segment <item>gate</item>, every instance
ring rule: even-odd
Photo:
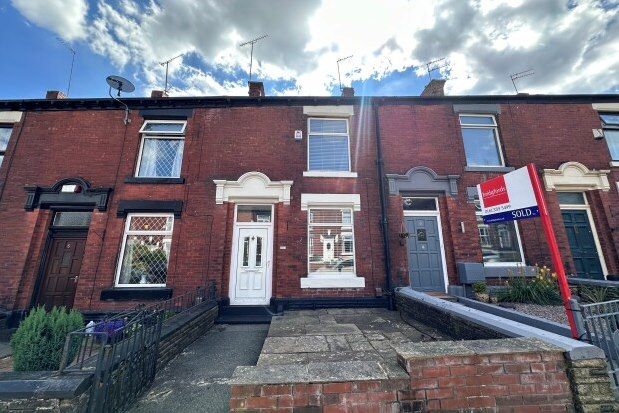
[[[610,301],[588,304],[579,304],[580,313],[577,308],[574,315],[581,314],[586,334],[586,341],[600,348],[605,352],[608,363],[608,369],[612,385],[615,390],[619,389],[619,299]]]
[[[65,345],[59,372],[77,371],[94,373],[87,412],[92,413],[113,413],[125,411],[136,401],[143,391],[149,388],[155,378],[159,347],[163,324],[192,308],[215,298],[214,286],[208,289],[201,288],[148,307],[139,307],[133,310],[99,322],[68,334]]]

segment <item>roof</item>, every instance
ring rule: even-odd
[[[519,94],[517,95],[476,95],[454,96],[359,96],[351,97],[329,96],[299,96],[295,97],[281,96],[252,97],[238,96],[214,96],[154,98],[142,97],[134,98],[124,97],[120,99],[132,109],[157,108],[194,108],[203,107],[207,108],[241,106],[288,106],[311,105],[357,105],[366,104],[399,105],[454,104],[482,104],[486,103],[503,104],[513,103],[524,104],[583,103],[619,103],[619,94],[573,94],[563,95]],[[14,100],[0,100],[0,110],[12,110],[33,111],[56,110],[99,109],[118,109],[122,106],[111,98],[68,98],[64,99],[36,99]]]

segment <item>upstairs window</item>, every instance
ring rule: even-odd
[[[619,114],[600,114],[600,116],[604,130],[604,134],[613,162],[619,161]]]
[[[310,208],[309,213],[308,236],[309,240],[308,262],[309,274],[346,274],[351,275],[355,274],[353,214],[351,208]]]
[[[310,118],[308,129],[308,171],[327,171],[348,172],[351,170],[350,161],[349,128],[347,119],[332,119]]]
[[[126,223],[117,275],[117,286],[165,286],[166,282],[172,237],[174,216],[170,214],[129,214]]]
[[[5,155],[8,144],[12,131],[12,127],[10,126],[0,126],[0,166],[1,166]]]
[[[136,177],[147,178],[179,178],[181,169],[184,145],[184,134],[186,126],[186,121],[164,121],[146,120],[140,131],[142,137],[136,172]]]
[[[501,152],[497,124],[494,116],[490,115],[459,115],[460,122],[467,164],[468,166],[481,167],[491,167],[504,166],[503,156]]]

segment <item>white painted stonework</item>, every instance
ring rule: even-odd
[[[22,116],[22,112],[20,111],[0,111],[0,123],[16,123],[21,121]]]
[[[216,185],[216,204],[222,204],[225,202],[262,202],[266,201],[279,202],[289,205],[290,201],[290,188],[294,181],[271,181],[268,176],[260,172],[253,171],[243,174],[237,181],[217,180],[212,180]]]
[[[352,207],[354,211],[361,211],[360,202],[360,194],[301,194],[301,210],[306,210],[310,207]]]
[[[547,191],[557,190],[558,191],[576,191],[599,190],[609,191],[610,187],[608,179],[609,170],[590,170],[584,165],[578,162],[571,161],[563,164],[557,169],[544,169],[543,178]]]
[[[348,105],[330,106],[327,105],[323,106],[303,106],[303,114],[307,116],[313,116],[336,117],[350,117],[354,115],[354,110],[352,105]]]
[[[607,111],[614,112],[619,111],[619,103],[593,103],[592,106],[594,110],[601,111]]]

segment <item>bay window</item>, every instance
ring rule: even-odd
[[[116,286],[165,286],[166,283],[172,236],[174,218],[172,214],[128,214],[126,222],[116,279]]]

